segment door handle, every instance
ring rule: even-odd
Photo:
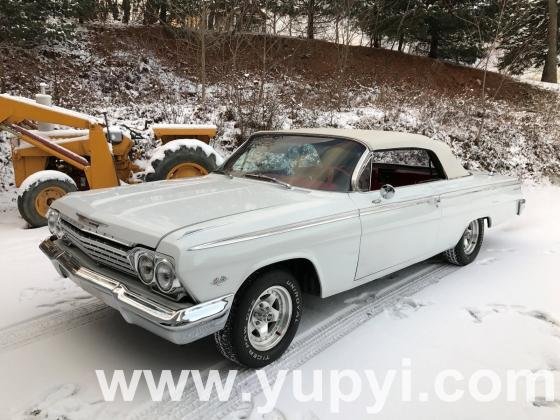
[[[436,207],[439,207],[441,203],[441,196],[440,198],[439,196],[434,198],[434,203]]]

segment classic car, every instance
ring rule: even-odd
[[[47,218],[52,236],[40,245],[59,273],[118,310],[129,323],[136,324],[174,343],[185,344],[214,333],[217,348],[226,357],[244,366],[261,367],[280,357],[294,337],[303,312],[303,292],[324,297],[343,292],[441,253],[451,264],[464,265],[471,263],[479,252],[486,227],[492,227],[522,212],[525,203],[518,180],[511,177],[466,171],[445,143],[419,135],[365,130],[317,129],[254,133],[216,172],[198,178],[180,179],[72,193],[54,202]]]

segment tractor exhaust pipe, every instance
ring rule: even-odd
[[[52,96],[47,94],[46,90],[48,86],[46,83],[42,82],[39,86],[40,86],[40,93],[35,95],[35,101],[39,104],[47,106],[52,106]],[[54,129],[53,124],[40,122],[38,124],[38,130],[43,131],[50,131]]]

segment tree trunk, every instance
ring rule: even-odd
[[[401,52],[403,51],[404,41],[404,35],[402,34],[399,35],[398,46],[398,51]]]
[[[162,0],[160,3],[159,18],[160,23],[167,23],[167,2],[166,0]]]
[[[435,31],[431,31],[430,42],[430,48],[428,56],[431,58],[437,59],[438,58],[439,50],[438,52],[439,46],[439,34]]]
[[[122,2],[122,6],[123,12],[122,21],[124,24],[128,24],[130,22],[131,8],[130,0],[123,0]]]
[[[145,6],[143,22],[144,25],[150,25],[156,23],[158,19],[158,15],[159,5],[157,1],[158,0],[147,0]]]
[[[314,0],[310,0],[308,4],[307,17],[307,38],[310,39],[314,39],[314,26],[315,4]]]
[[[335,19],[335,43],[338,44],[339,42],[339,16],[337,15]]]
[[[109,0],[108,2],[108,6],[111,12],[111,14],[113,18],[113,20],[117,21],[119,18],[119,12],[117,0]]]
[[[558,71],[558,56],[557,58],[558,50],[558,7],[557,0],[548,0],[548,33],[547,38],[548,50],[542,77],[542,82],[558,83],[557,73]]]
[[[204,7],[202,11],[201,18],[200,41],[200,69],[201,99],[201,103],[204,103],[206,99],[206,81],[207,77],[206,72],[206,37],[208,18],[208,12],[207,7]]]

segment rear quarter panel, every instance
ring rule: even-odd
[[[511,177],[478,173],[473,174],[462,178],[434,183],[435,193],[441,197],[441,222],[438,234],[438,241],[441,252],[455,246],[470,221],[481,218],[489,218],[492,226],[498,225],[514,217],[517,213],[517,201],[523,197],[520,182],[516,179]]]

